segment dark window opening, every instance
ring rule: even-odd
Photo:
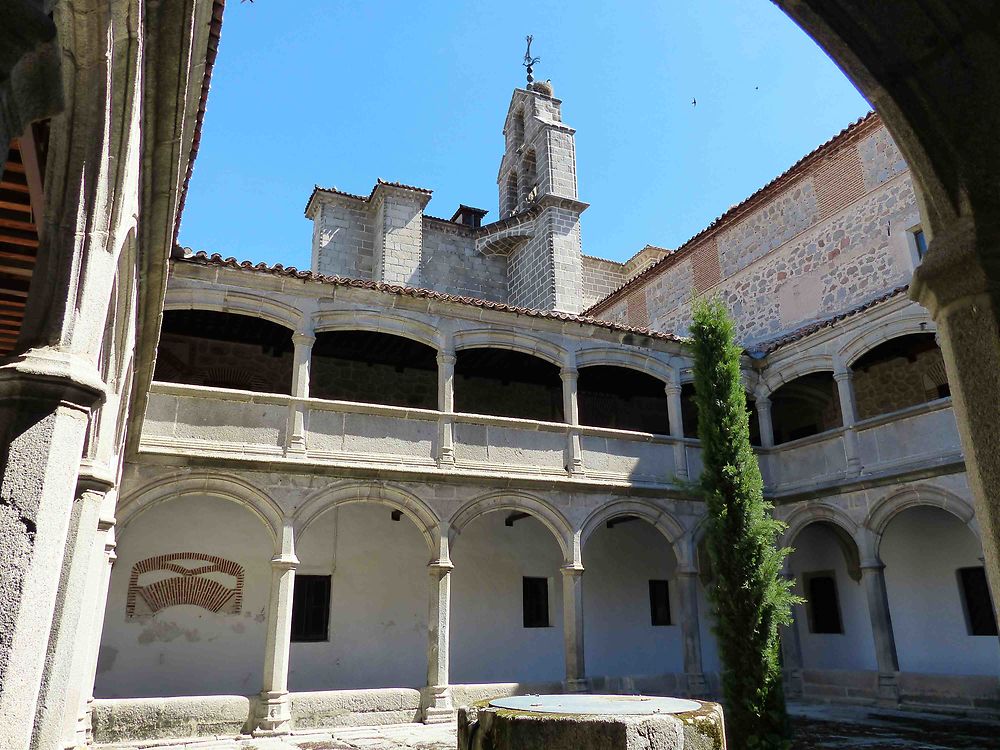
[[[913,232],[913,236],[916,247],[917,248],[918,258],[922,259],[925,255],[927,251],[927,242],[926,237],[922,229],[919,229]]]
[[[805,374],[785,384],[771,394],[772,417],[775,445],[816,434],[842,426],[842,418],[837,387],[832,371]]]
[[[318,333],[313,347],[310,380],[310,395],[317,398],[437,410],[438,373],[435,349],[411,339],[390,334],[365,331],[334,331]]]
[[[291,642],[310,642],[327,641],[330,610],[331,576],[327,575],[296,575],[294,579],[291,636]]]
[[[652,376],[629,368],[614,366],[590,366],[579,369],[578,396],[580,423],[589,426],[663,434],[669,434],[668,404],[664,389],[664,383]]]
[[[685,437],[698,439],[698,409],[695,394],[695,387],[693,383],[682,384],[681,395],[682,419]],[[759,423],[754,399],[748,393],[746,399],[748,414],[748,423],[751,446],[761,447]]]
[[[958,569],[959,582],[969,635],[976,636],[998,636],[998,627],[984,567],[970,567]]]
[[[460,412],[556,422],[563,422],[562,382],[556,365],[534,356],[515,351],[496,348],[471,348],[458,351],[455,368],[455,409]]]
[[[942,354],[932,333],[918,333],[893,338],[869,350],[852,364],[853,384],[859,419],[864,419],[893,412],[950,395]]]
[[[192,385],[285,394],[291,394],[293,359],[292,330],[272,322],[246,315],[202,310],[169,310],[164,312],[154,375],[155,380]]]
[[[548,578],[530,577],[523,577],[523,627],[529,628],[550,627],[548,600]]]
[[[671,619],[669,596],[669,584],[667,580],[649,580],[649,586],[651,621],[652,626],[669,626],[672,624]]]
[[[804,576],[810,632],[820,634],[843,634],[835,577],[832,573],[820,573],[808,574]]]

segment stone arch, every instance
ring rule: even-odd
[[[566,362],[566,350],[562,347],[544,339],[506,329],[472,329],[459,331],[454,334],[455,350],[474,348],[499,348],[517,351],[543,359],[561,368]]]
[[[194,290],[182,288],[168,291],[163,307],[163,311],[172,310],[202,310],[249,316],[266,320],[289,329],[294,333],[300,327],[303,317],[303,312],[290,305],[270,298],[263,294],[252,291],[216,290]]]
[[[313,521],[328,511],[344,504],[366,502],[381,504],[403,513],[413,522],[428,544],[433,560],[448,562],[447,549],[442,547],[440,519],[432,509],[415,495],[403,489],[384,482],[348,482],[324,488],[307,499],[295,513],[292,519],[295,536],[299,537]]]
[[[253,512],[266,527],[272,538],[276,555],[281,553],[285,516],[282,510],[266,492],[238,477],[210,472],[193,472],[179,478],[172,476],[160,477],[135,490],[124,495],[116,511],[116,525],[120,534],[143,511],[162,502],[187,495],[203,494],[235,502]]]
[[[577,368],[602,365],[623,367],[635,370],[657,378],[667,384],[671,382],[674,370],[670,365],[648,355],[628,350],[605,347],[596,347],[582,350],[576,353],[576,360]]]
[[[438,351],[440,350],[440,337],[437,329],[427,323],[404,316],[385,312],[380,310],[345,310],[343,311],[320,311],[315,316],[314,332],[318,334],[324,332],[358,330],[395,335],[416,341]]]
[[[878,323],[874,326],[867,327],[841,346],[838,352],[838,357],[847,367],[851,367],[860,357],[875,347],[892,339],[911,334],[935,334],[934,324],[929,319],[925,311],[913,309],[901,317]]]
[[[496,491],[479,496],[463,506],[450,519],[448,537],[450,547],[468,524],[483,514],[494,511],[503,510],[526,512],[547,527],[555,538],[563,555],[565,565],[580,567],[580,544],[579,535],[575,534],[571,525],[559,511],[542,499],[524,492],[516,491]]]
[[[623,516],[633,516],[642,519],[658,530],[670,544],[679,566],[693,565],[693,561],[684,526],[669,512],[647,501],[634,499],[630,500],[616,500],[599,508],[590,514],[579,531],[579,544],[582,549],[593,533],[605,522]]]
[[[804,375],[820,372],[834,372],[834,358],[828,354],[811,354],[784,361],[778,366],[771,365],[760,380],[759,387],[766,390],[767,394],[771,394],[782,386]]]
[[[816,524],[822,524],[832,532],[844,555],[849,576],[856,581],[860,581],[863,545],[859,540],[859,526],[843,511],[830,504],[821,502],[817,503],[810,502],[792,512],[785,521],[788,525],[780,540],[781,547],[792,547],[795,540],[806,527]]]
[[[941,488],[926,483],[915,487],[909,487],[892,493],[877,501],[871,508],[863,524],[864,529],[873,535],[874,555],[878,555],[883,536],[890,523],[897,515],[910,508],[922,506],[937,508],[947,511],[956,517],[970,529],[978,541],[982,542],[980,531],[975,518],[975,513],[972,502]]]

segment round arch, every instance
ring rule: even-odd
[[[828,354],[814,354],[807,356],[797,357],[781,364],[779,367],[772,366],[767,369],[772,371],[762,377],[759,384],[766,390],[768,394],[772,394],[782,386],[804,375],[821,372],[834,372],[834,358]]]
[[[667,511],[651,503],[635,499],[614,501],[595,510],[584,522],[579,535],[581,550],[596,530],[607,521],[624,516],[633,516],[642,519],[658,530],[670,544],[679,566],[691,565],[693,561],[688,559],[690,555],[687,548],[691,545],[685,544],[685,530],[682,524]]]
[[[795,540],[804,529],[810,526],[819,524],[831,530],[844,555],[848,574],[855,582],[861,579],[861,562],[863,545],[859,541],[860,528],[857,523],[843,511],[830,504],[829,503],[808,503],[804,506],[793,511],[785,521],[788,525],[780,540],[780,547],[792,547]],[[784,564],[788,565],[789,557]]]
[[[851,368],[857,360],[872,349],[892,339],[913,334],[935,334],[934,324],[928,318],[924,311],[912,310],[903,316],[885,323],[880,323],[859,333],[841,347],[837,357]]]
[[[570,524],[560,512],[540,498],[523,492],[513,491],[498,491],[481,495],[463,506],[452,517],[449,523],[449,547],[453,545],[458,536],[468,524],[480,516],[493,511],[508,510],[528,513],[547,527],[556,539],[564,558],[564,563],[575,567],[580,565],[580,544]]]
[[[957,518],[971,530],[978,542],[982,542],[980,531],[975,518],[975,512],[971,502],[959,496],[933,485],[919,485],[894,492],[877,501],[870,510],[863,524],[864,528],[874,535],[875,552],[878,554],[883,536],[891,521],[902,512],[910,508],[923,506],[936,508],[947,511]]]
[[[295,536],[299,537],[316,519],[328,511],[345,504],[368,502],[384,505],[403,513],[415,524],[427,543],[433,559],[447,562],[447,552],[441,548],[440,520],[433,510],[415,495],[393,485],[381,482],[350,482],[324,488],[307,499],[294,515],[292,521]]]
[[[566,361],[566,351],[563,347],[543,339],[510,330],[496,329],[474,329],[459,331],[454,334],[454,345],[456,350],[475,348],[498,348],[512,350],[540,358],[562,368]]]
[[[673,368],[669,365],[653,357],[632,351],[601,347],[595,347],[576,352],[576,364],[578,369],[593,366],[615,366],[628,368],[654,377],[662,381],[666,384],[672,382]]]
[[[170,476],[158,478],[135,490],[124,495],[116,511],[116,526],[121,533],[136,517],[149,508],[162,502],[188,495],[203,494],[235,502],[253,512],[266,527],[271,536],[275,554],[280,554],[285,516],[281,509],[267,493],[255,486],[237,477],[209,472],[193,472],[180,478]]]
[[[318,334],[327,332],[356,330],[395,335],[413,340],[440,352],[439,333],[434,327],[416,319],[375,310],[346,310],[344,311],[320,311],[315,315],[314,332]]]
[[[241,315],[263,319],[288,329],[293,333],[300,327],[304,314],[300,310],[252,291],[216,290],[202,290],[178,289],[168,292],[163,307],[163,311],[184,310],[218,312]]]

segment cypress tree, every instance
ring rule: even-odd
[[[797,600],[790,592],[790,583],[778,576],[784,559],[791,549],[776,549],[776,539],[785,526],[771,516],[772,505],[764,500],[758,462],[750,444],[748,414],[740,370],[741,349],[735,344],[733,323],[720,301],[696,301],[691,328],[699,435],[703,452],[703,470],[700,483],[708,508],[706,541],[715,581],[709,593],[716,621],[715,631],[722,663],[722,683],[730,750],[768,750],[790,747],[790,731],[785,707],[779,653],[778,627],[791,623],[791,605]]]

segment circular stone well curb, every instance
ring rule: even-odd
[[[725,737],[722,707],[717,703],[694,701],[671,705],[665,700],[640,696],[554,696],[523,696],[511,705],[530,705],[535,710],[492,705],[488,699],[458,710],[458,749],[465,750],[725,750]],[[588,703],[594,707],[594,712],[585,711]],[[553,712],[565,705],[566,713]],[[629,703],[635,704],[635,712],[629,712]],[[512,699],[497,699],[498,704]],[[697,706],[692,710],[683,710],[692,705]]]

